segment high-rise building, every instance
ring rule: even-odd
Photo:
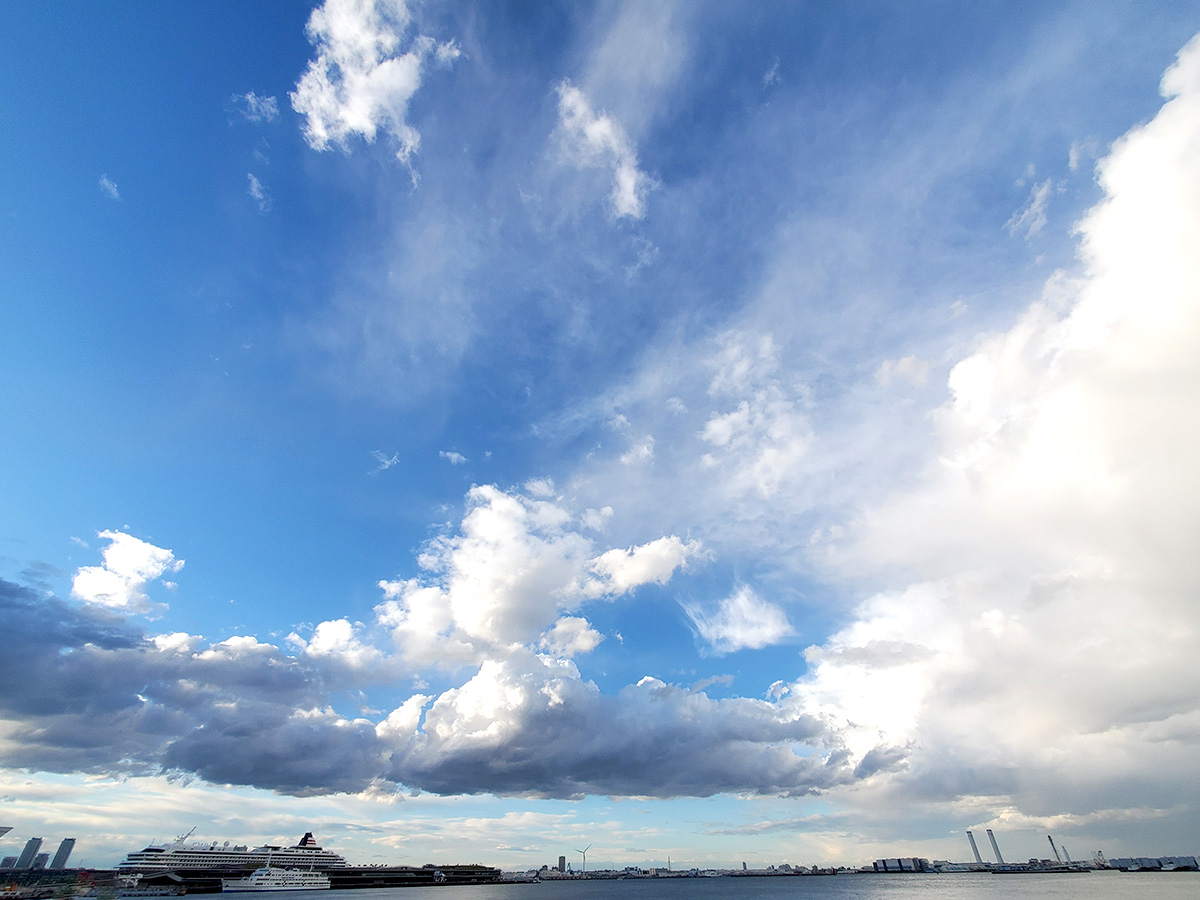
[[[32,867],[33,869],[38,870],[45,869],[49,859],[49,852],[44,853],[39,853],[35,858]]]
[[[558,871],[561,873],[565,873],[566,869],[566,859],[565,855],[560,855],[558,862]]]
[[[25,846],[18,859],[15,868],[20,869],[27,869],[31,868],[42,844],[42,838],[36,837],[30,839]]]
[[[76,842],[76,838],[67,838],[62,841],[49,867],[51,869],[57,870],[65,868],[67,861],[71,854]]]
[[[17,860],[17,856],[5,856],[0,862],[0,870],[7,870],[12,869],[15,867]]]

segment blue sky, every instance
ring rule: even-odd
[[[10,4],[2,10],[0,195],[0,575],[12,649],[0,664],[0,786],[12,835],[78,835],[78,859],[98,865],[191,827],[211,839],[273,839],[312,830],[353,860],[539,865],[588,842],[591,864],[858,862],[891,852],[962,858],[966,828],[993,827],[1017,858],[1038,853],[1049,829],[1075,851],[1190,853],[1200,811],[1193,764],[1200,713],[1194,639],[1197,413],[1197,274],[1200,17],[1190,4],[454,4],[332,1],[326,4]]]

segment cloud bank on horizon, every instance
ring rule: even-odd
[[[1200,744],[1200,663],[1196,658],[1200,451],[1200,40],[1192,37],[1161,77],[1159,108],[1094,156],[1096,189],[1069,231],[1053,211],[1068,177],[1027,172],[990,238],[1056,253],[1047,233],[1066,233],[1054,266],[1013,280],[985,317],[974,312],[987,298],[937,286],[888,333],[889,313],[855,277],[877,238],[862,211],[937,197],[924,144],[862,166],[909,166],[895,196],[855,197],[845,217],[794,209],[769,226],[733,302],[721,280],[738,233],[734,210],[705,248],[696,242],[720,202],[700,192],[703,152],[666,141],[664,130],[713,127],[698,105],[669,120],[701,73],[690,43],[694,13],[651,14],[637,4],[595,12],[570,66],[543,73],[522,136],[479,108],[488,151],[451,179],[455,90],[483,89],[473,66],[510,88],[481,26],[396,0],[328,0],[306,19],[310,58],[288,92],[303,158],[346,168],[407,204],[395,223],[345,237],[341,271],[307,307],[286,310],[279,354],[298,353],[329,395],[332,423],[374,389],[380,400],[344,465],[391,504],[437,510],[406,532],[410,555],[390,541],[352,602],[330,590],[297,612],[259,596],[238,602],[268,610],[249,627],[188,588],[193,571],[221,565],[176,532],[160,547],[132,527],[100,529],[63,598],[34,578],[0,579],[0,616],[10,629],[0,668],[0,766],[61,775],[192,778],[303,797],[421,793],[519,798],[822,798],[826,814],[712,826],[721,835],[838,831],[854,816],[884,832],[918,818],[939,834],[975,823],[1111,835],[1130,822],[1166,833],[1200,824],[1200,788],[1190,776]],[[706,150],[752,157],[793,72],[772,52],[753,76],[754,117]],[[273,176],[271,193],[243,165],[230,167],[256,221],[297,215],[294,183]],[[230,89],[246,129],[282,128],[275,96]],[[331,568],[358,552],[327,523],[294,512],[298,530],[325,531]],[[225,521],[208,551],[263,533]],[[959,129],[946,142],[975,143],[981,124],[944,109]],[[304,463],[286,463],[290,491],[314,497]],[[104,176],[100,188],[122,215],[138,202]],[[381,133],[391,170],[360,168]],[[377,531],[381,501],[355,499],[350,505]],[[260,568],[291,556],[266,545],[247,553]],[[397,428],[396,384],[420,412]],[[479,395],[478,404],[432,413],[459,390]],[[426,97],[429,67],[440,67],[448,83]],[[287,425],[264,446],[285,446],[300,425]],[[603,308],[586,293],[616,283]],[[1071,172],[1089,144],[1069,142]],[[740,161],[714,177],[745,178]]]

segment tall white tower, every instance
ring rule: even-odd
[[[983,865],[980,853],[977,847],[972,831],[968,830],[966,833],[977,864]]]
[[[989,827],[986,831],[998,863],[999,864],[1004,866],[1004,861],[998,847],[993,831]]]

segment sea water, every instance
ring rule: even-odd
[[[966,873],[935,875],[913,874],[693,878],[561,881],[530,883],[423,887],[287,893],[288,900],[407,900],[827,900],[1042,900],[1198,900],[1200,896],[1200,873],[1121,873],[1114,870],[1085,873],[1004,875]]]

